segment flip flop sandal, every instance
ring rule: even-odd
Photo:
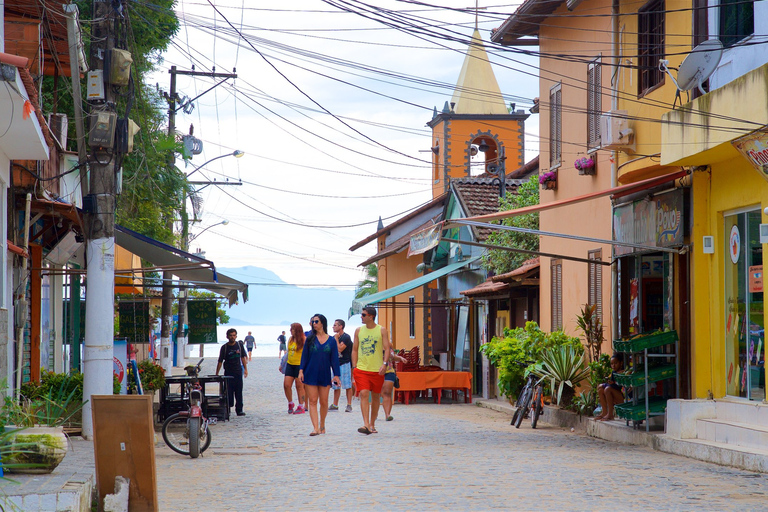
[[[318,432],[314,432],[314,431],[310,433],[309,436],[318,436],[319,434]]]
[[[374,428],[370,430],[371,435],[372,434],[375,434],[379,432]]]
[[[366,427],[360,427],[359,429],[358,427],[358,432],[366,435],[370,435],[372,432]]]

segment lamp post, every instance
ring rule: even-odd
[[[178,297],[178,329],[176,359],[173,363],[177,366],[184,366],[184,360],[187,356],[187,334],[184,327],[187,322],[187,312],[186,310],[187,298],[186,288],[182,285],[179,290]],[[191,238],[189,236],[189,222],[186,204],[188,195],[185,190],[183,201],[181,214],[182,230],[181,242],[183,251],[188,252],[189,242],[211,227],[221,224],[227,224],[229,221],[223,221],[217,224],[210,226]],[[236,150],[231,153],[227,153],[213,158],[196,167],[191,172],[186,175],[187,179],[193,174],[213,161],[230,156],[237,158],[241,158],[245,153],[240,150]],[[166,369],[166,374],[170,374],[170,359],[166,365],[161,364]],[[168,314],[171,315],[171,308],[168,306]],[[201,355],[203,349],[201,344]]]

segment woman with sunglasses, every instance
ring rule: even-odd
[[[327,416],[330,386],[332,382],[340,386],[340,373],[338,348],[335,342],[329,341],[331,337],[327,332],[327,318],[319,313],[311,317],[312,332],[306,341],[302,356],[298,379],[304,384],[310,416],[314,430],[308,435],[315,436],[325,433],[325,420]],[[318,417],[318,400],[320,404],[319,419]]]

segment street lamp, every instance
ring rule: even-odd
[[[220,155],[209,160],[200,165],[187,174],[187,178],[208,164],[218,159],[224,158],[230,156],[237,158],[241,158],[245,153],[240,150],[236,150],[231,153]]]
[[[187,245],[198,237],[203,233],[208,230],[216,226],[221,225],[226,225],[230,222],[229,221],[225,219],[215,224],[209,226],[205,228],[194,236],[188,237],[187,244]]]

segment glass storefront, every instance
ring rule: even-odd
[[[725,302],[726,394],[730,396],[742,397],[752,400],[763,400],[765,395],[764,326],[762,256],[763,249],[759,239],[759,226],[761,222],[761,213],[759,209],[725,216],[725,267],[724,271],[725,283]]]

